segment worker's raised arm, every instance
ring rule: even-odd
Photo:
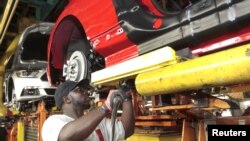
[[[105,103],[111,112],[112,110],[115,97],[120,96],[122,100],[122,108],[123,106],[121,120],[124,128],[125,134],[125,138],[129,137],[130,136],[134,133],[135,120],[133,106],[131,99],[132,101],[131,91],[125,91],[121,89],[117,90],[111,90],[109,95]]]
[[[126,138],[130,136],[134,133],[135,121],[135,119],[133,107],[131,100],[127,100],[129,101],[124,101],[123,104],[123,111],[122,115],[121,120],[123,124],[125,132],[125,138]]]

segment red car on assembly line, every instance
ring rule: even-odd
[[[90,0],[70,0],[58,18],[51,34],[48,46],[48,76],[51,83],[56,85],[67,79],[78,81],[84,78],[89,78],[95,84],[104,84],[116,80],[120,80],[133,77],[142,72],[151,70],[152,66],[146,66],[148,62],[154,64],[156,58],[166,55],[157,54],[149,60],[141,59],[137,59],[143,56],[158,51],[168,46],[167,51],[173,51],[183,58],[193,58],[193,56],[203,56],[229,48],[242,44],[250,40],[250,9],[250,0]]]

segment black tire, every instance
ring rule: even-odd
[[[6,82],[4,80],[2,88],[2,102],[7,104],[8,102],[8,98],[6,97],[8,97],[6,93]]]
[[[14,85],[13,80],[9,77],[11,76],[9,76],[5,78],[6,80],[4,82],[4,90],[3,88],[4,94],[4,99],[5,97],[4,102],[8,105],[11,103],[12,99],[12,87],[14,87]]]
[[[18,110],[16,111],[20,111],[22,107],[21,102],[19,102],[16,100],[15,87],[12,79],[11,79],[8,86],[8,91],[9,103],[13,109]]]

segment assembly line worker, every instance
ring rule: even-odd
[[[90,111],[84,115],[82,112],[90,107],[90,98],[87,91],[90,86],[87,80],[84,80],[79,83],[71,81],[67,81],[60,85],[57,89],[55,93],[55,99],[56,105],[62,109],[63,114],[59,115],[50,115],[44,123],[42,129],[42,137],[43,141],[110,141],[111,123],[111,119],[105,117],[109,114],[112,109],[112,105],[110,101],[112,99],[113,95],[117,94],[117,90],[111,90],[108,96],[103,105],[94,109]],[[116,120],[115,125],[114,141],[122,140],[132,135],[134,131],[134,124],[135,122],[133,108],[131,100],[131,93],[124,93],[123,98],[124,100],[122,104],[123,109],[122,110],[121,120]]]

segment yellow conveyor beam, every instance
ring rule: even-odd
[[[112,66],[106,68],[92,73],[91,76],[91,83],[95,85],[104,84],[110,83],[110,82],[114,81],[118,81],[121,79],[129,78],[133,77],[134,78],[137,74],[145,72],[151,70],[159,68],[172,64],[177,63],[177,55],[176,57],[175,52],[172,48],[168,47],[165,47],[160,49],[159,49],[149,53],[143,55],[124,62],[120,63],[116,65]]]
[[[198,58],[175,64],[165,67],[143,73],[139,74],[136,78],[135,82],[136,88],[139,94],[145,96],[149,96],[163,94],[167,94],[184,91],[199,89],[205,86],[227,85],[243,83],[250,82],[250,44],[249,44],[227,50],[216,53]]]

